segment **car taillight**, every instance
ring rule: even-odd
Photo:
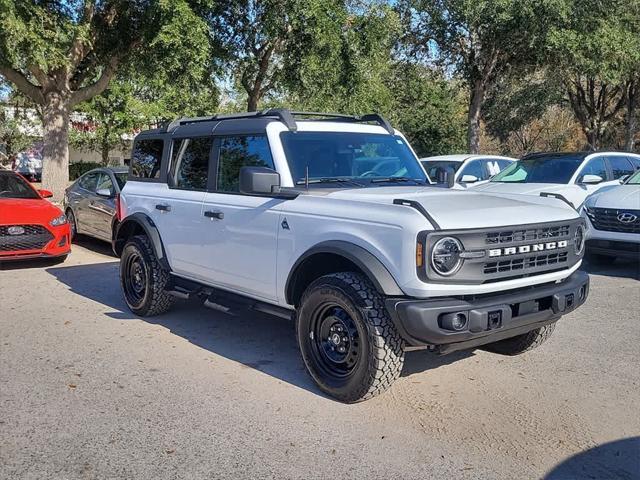
[[[117,219],[119,223],[122,219],[122,211],[120,199],[120,193],[117,193],[115,198],[116,214],[116,219]]]

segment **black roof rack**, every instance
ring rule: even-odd
[[[333,113],[291,111],[287,109],[268,109],[260,111],[231,114],[219,114],[210,116],[187,118],[180,118],[166,124],[163,128],[166,132],[171,132],[180,126],[196,123],[214,121],[256,118],[275,118],[282,122],[291,131],[297,131],[297,125],[294,117],[322,117],[318,120],[331,121],[341,121],[355,123],[359,123],[374,122],[381,126],[390,133],[393,134],[394,130],[390,123],[383,117],[378,114],[369,114],[361,116],[355,116]]]

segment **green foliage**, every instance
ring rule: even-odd
[[[466,118],[466,107],[467,99],[459,83],[447,80],[438,72],[419,65],[407,63],[398,63],[394,68],[389,89],[395,93],[392,106],[388,113],[389,118],[396,127],[404,133],[419,156],[424,156],[454,153],[461,153],[465,151]]]
[[[75,163],[69,165],[69,180],[75,180],[81,176],[85,173],[96,168],[103,166],[102,164],[93,162],[81,162]]]

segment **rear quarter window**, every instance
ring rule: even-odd
[[[164,141],[160,139],[143,139],[135,142],[133,149],[130,167],[131,176],[142,179],[159,179],[161,170],[161,162],[164,144]]]

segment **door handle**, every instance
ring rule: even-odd
[[[216,219],[220,220],[224,219],[224,213],[220,211],[204,211],[204,216],[211,219]]]
[[[169,205],[162,204],[158,204],[154,207],[158,210],[162,212],[170,212],[171,210],[171,206]]]

